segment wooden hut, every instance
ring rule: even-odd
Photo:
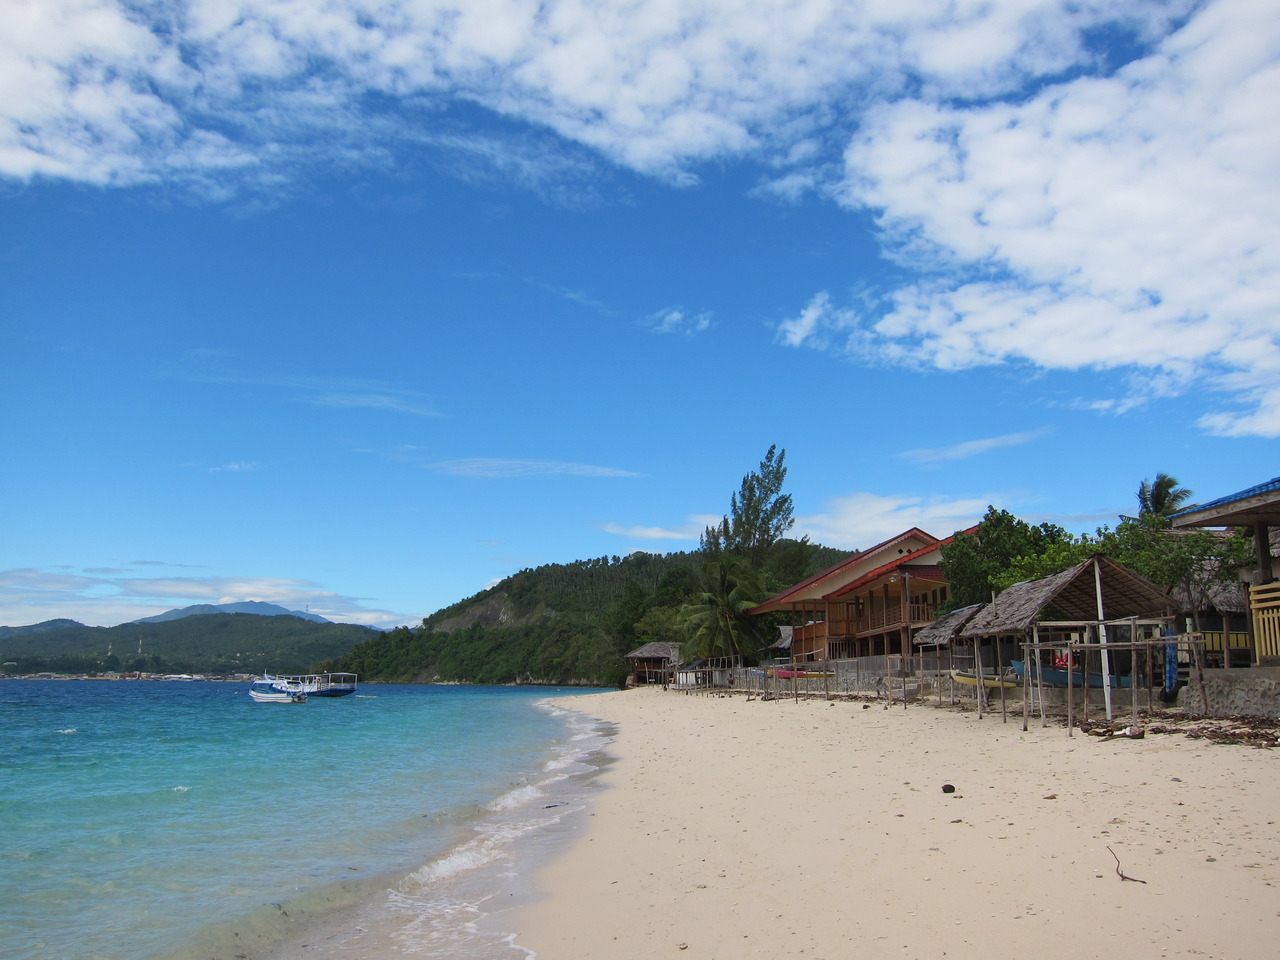
[[[680,644],[676,642],[657,641],[648,643],[626,655],[632,666],[632,671],[628,682],[632,685],[640,685],[656,683],[666,684],[672,682],[676,670],[680,664]]]
[[[1159,628],[1169,621],[1172,602],[1165,592],[1129,568],[1099,555],[1051,576],[1010,586],[974,615],[958,634],[961,639],[972,642],[983,672],[1000,673],[1013,659],[1030,662],[1050,647],[1067,655],[1068,674],[1083,658],[1095,657],[1101,678],[1132,674],[1134,653],[1146,645],[1158,643]],[[1102,681],[1110,717],[1112,680]],[[1109,629],[1114,641],[1114,654],[1107,650]],[[1139,639],[1140,628],[1151,634],[1150,638]],[[1090,673],[1087,661],[1080,670],[1085,677]]]
[[[1248,577],[1248,607],[1258,664],[1280,666],[1280,583],[1277,579],[1276,544],[1271,532],[1280,527],[1280,476],[1247,489],[1174,514],[1170,519],[1175,528],[1215,527],[1241,527],[1251,534],[1255,549],[1255,569]]]

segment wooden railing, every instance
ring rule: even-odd
[[[1255,632],[1256,650],[1257,657],[1280,657],[1280,581],[1268,584],[1250,587],[1250,603]]]
[[[792,635],[793,642],[822,641],[851,638],[871,632],[889,629],[903,625],[902,609],[897,605],[885,610],[873,611],[860,618],[822,621],[795,628]],[[935,607],[930,604],[910,604],[908,612],[912,626],[931,622],[935,617]]]

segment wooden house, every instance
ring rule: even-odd
[[[789,648],[792,663],[886,655],[912,656],[912,633],[934,620],[938,607],[949,599],[948,585],[939,567],[942,547],[954,538],[939,539],[915,527],[813,576],[751,609],[752,615],[786,612],[793,618]]]
[[[642,685],[656,683],[671,683],[680,664],[680,644],[675,642],[656,641],[644,645],[625,656],[631,663],[632,671],[628,679],[629,685]]]
[[[1174,528],[1219,527],[1242,527],[1253,537],[1255,553],[1255,569],[1247,575],[1248,591],[1247,607],[1253,639],[1253,653],[1260,665],[1280,665],[1280,585],[1273,531],[1280,528],[1280,476],[1247,489],[1174,514],[1171,518]],[[1231,635],[1228,622],[1224,634]]]

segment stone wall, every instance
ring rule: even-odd
[[[1212,716],[1257,716],[1280,720],[1280,667],[1256,667],[1249,669],[1217,669],[1204,671],[1204,684]],[[1188,685],[1180,692],[1179,703],[1187,713],[1200,713],[1202,701],[1196,679],[1193,675]]]

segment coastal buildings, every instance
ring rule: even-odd
[[[1248,612],[1253,640],[1252,659],[1261,666],[1280,666],[1280,583],[1277,578],[1275,531],[1280,530],[1280,476],[1246,489],[1185,510],[1170,517],[1175,529],[1230,527],[1243,528],[1254,540],[1255,568],[1244,575],[1248,585]],[[1225,661],[1230,664],[1230,645],[1228,640]],[[1230,637],[1230,624],[1224,624],[1224,636]]]
[[[876,656],[911,656],[913,634],[933,621],[950,596],[948,585],[939,565],[942,547],[955,537],[938,538],[918,528],[912,528],[823,571],[761,603],[749,612],[753,615],[786,612],[793,619],[788,650],[792,663]]]

